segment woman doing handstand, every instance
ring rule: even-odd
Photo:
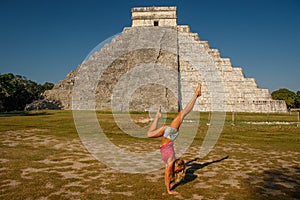
[[[163,126],[157,129],[158,122],[161,117],[161,112],[160,107],[158,110],[152,124],[147,133],[148,138],[155,138],[162,137],[162,145],[161,143],[160,148],[162,159],[166,163],[165,174],[165,183],[167,190],[169,194],[178,194],[178,192],[172,190],[171,180],[176,174],[181,172],[185,170],[185,165],[183,159],[178,159],[176,160],[174,151],[173,142],[177,137],[179,133],[178,130],[182,122],[185,117],[193,108],[198,97],[201,96],[201,84],[198,84],[196,89],[192,98],[185,108],[178,113],[169,126]]]

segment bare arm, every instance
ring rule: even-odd
[[[171,180],[170,176],[172,172],[173,168],[172,170],[173,166],[173,163],[172,162],[170,163],[166,166],[165,173],[165,183],[167,190],[169,194],[179,194],[179,193],[173,190],[171,190],[170,185],[170,180]]]

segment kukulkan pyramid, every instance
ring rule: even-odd
[[[210,47],[207,41],[202,41],[197,33],[192,33],[188,25],[177,25],[177,18],[176,7],[145,7],[141,8],[132,8],[132,26],[124,28],[122,32],[114,37],[100,49],[92,53],[77,69],[73,71],[63,80],[57,83],[53,89],[45,92],[45,97],[50,100],[60,101],[63,109],[83,110],[88,109],[123,111],[147,111],[160,104],[167,111],[176,111],[187,104],[198,82],[202,82],[203,88],[202,96],[193,110],[201,111],[258,112],[286,112],[287,108],[284,101],[273,100],[268,90],[258,88],[254,78],[246,78],[241,68],[233,67],[229,58],[222,58],[219,51]]]

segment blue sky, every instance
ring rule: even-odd
[[[93,48],[106,39],[122,31],[123,27],[131,26],[131,8],[147,6],[177,6],[178,24],[185,24],[190,26],[192,32],[198,33],[201,40],[207,40],[212,48],[219,49],[222,57],[226,57],[231,59],[233,66],[242,68],[246,77],[255,78],[259,88],[268,88],[271,92],[280,88],[287,88],[295,92],[300,89],[300,0],[216,0],[212,1],[206,0],[160,0],[156,1],[144,0],[97,1],[92,0],[0,0],[0,73],[12,73],[25,76],[29,79],[39,83],[50,82],[56,83],[65,78],[68,73],[79,65]]]

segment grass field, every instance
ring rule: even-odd
[[[164,169],[159,169],[151,173],[143,174],[124,173],[113,170],[97,160],[87,151],[81,142],[75,127],[71,111],[39,111],[13,115],[0,115],[0,149],[1,153],[0,162],[0,199],[158,199],[296,199],[300,199],[300,127],[297,127],[297,113],[277,114],[260,114],[238,113],[234,114],[234,124],[231,113],[227,114],[222,133],[213,151],[203,158],[198,159],[198,152],[209,125],[208,126],[209,113],[201,113],[199,128],[192,144],[182,157],[188,163],[186,177],[176,189],[181,195],[171,196],[167,194],[164,184]],[[155,150],[159,144],[159,140],[140,138],[135,138],[123,133],[114,121],[113,115],[108,112],[97,112],[97,116],[105,134],[115,144],[129,151]],[[145,113],[131,113],[132,119],[144,119],[149,116]],[[170,122],[174,114],[170,113],[165,121]],[[142,127],[148,124],[140,123]]]

